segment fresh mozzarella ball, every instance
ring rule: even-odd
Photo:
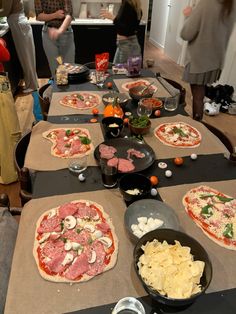
[[[131,229],[133,232],[137,230],[140,230],[138,226],[139,225],[133,224],[131,225]]]
[[[82,173],[80,174],[79,174],[78,178],[80,182],[86,181],[85,180],[86,178],[84,174]]]
[[[140,230],[136,230],[134,233],[134,235],[138,237],[139,238],[141,238],[143,234],[144,233]]]
[[[144,231],[144,229],[146,224],[142,222],[140,222],[139,225],[138,225],[140,230],[143,231]]]
[[[172,171],[170,170],[166,170],[165,173],[166,178],[167,177],[171,177],[172,175]]]
[[[137,219],[139,223],[147,223],[147,217],[138,217]]]
[[[197,154],[193,153],[192,153],[190,157],[191,157],[192,160],[196,160],[197,158]]]

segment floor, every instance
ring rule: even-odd
[[[191,94],[190,89],[188,84],[182,81],[181,77],[182,77],[183,68],[179,66],[164,54],[162,50],[157,48],[150,43],[147,38],[145,46],[144,59],[144,63],[146,66],[145,59],[154,59],[155,63],[151,70],[155,73],[160,72],[161,76],[171,79],[178,82],[186,88],[186,110],[191,116]],[[236,116],[221,113],[217,116],[204,116],[204,121],[220,129],[231,141],[236,150],[236,127],[235,129],[236,121]],[[33,111],[32,113],[33,105],[33,99],[32,95],[23,96],[21,95],[17,95],[15,102],[18,115],[22,132],[24,132],[28,129],[30,129],[34,120]],[[10,199],[10,203],[12,207],[16,207],[20,206],[19,193],[19,186],[18,182],[7,185],[0,185],[0,193],[7,193]],[[47,83],[48,79],[39,79],[39,87]]]

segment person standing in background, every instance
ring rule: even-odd
[[[13,0],[11,8],[7,15],[7,21],[10,28],[13,39],[19,60],[23,70],[24,79],[25,83],[23,93],[30,93],[38,89],[38,83],[36,69],[35,53],[35,49],[32,31],[31,25],[29,24],[28,20],[25,15],[23,7],[23,0]]]
[[[205,85],[215,83],[219,78],[223,68],[225,55],[227,48],[228,42],[236,20],[236,0],[200,0],[194,9],[187,7],[184,9],[183,13],[187,18],[181,31],[181,37],[188,42],[186,64],[183,76],[183,80],[190,83],[193,100],[192,99],[193,118],[196,120],[202,120],[203,116],[203,101],[205,94]]]
[[[140,0],[122,0],[120,8],[116,16],[107,10],[101,10],[100,16],[103,18],[111,19],[116,29],[117,35],[117,47],[113,62],[113,63],[117,64],[122,63],[127,63],[128,58],[132,56],[141,56],[141,49],[137,37],[137,33],[139,25],[142,15],[141,4]]]
[[[19,122],[16,110],[12,93],[10,88],[10,84],[7,76],[4,70],[2,63],[7,61],[11,58],[8,50],[7,50],[5,41],[2,39],[0,39],[0,183],[4,184],[8,184],[17,181],[17,173],[14,165],[13,150],[21,135]]]
[[[42,37],[44,50],[48,60],[52,76],[54,77],[58,63],[56,59],[60,55],[62,58],[63,62],[70,63],[75,63],[75,50],[73,30],[72,31],[71,22],[73,17],[73,13],[71,0],[57,1],[59,0],[35,0],[36,19],[45,22],[42,32]]]

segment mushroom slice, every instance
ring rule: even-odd
[[[100,230],[96,230],[93,234],[96,239],[101,238],[103,234],[102,233]]]
[[[76,225],[76,218],[72,216],[66,216],[64,220],[64,226],[68,229],[73,229]]]
[[[95,230],[95,227],[91,224],[85,224],[84,227],[84,229],[89,230],[92,234]]]
[[[97,258],[96,253],[97,252],[93,251],[91,252],[91,256],[89,260],[88,259],[88,263],[90,263],[90,264],[95,262],[96,260],[96,256]]]
[[[73,254],[67,253],[62,263],[62,266],[64,266],[72,262],[74,258]]]
[[[103,244],[108,248],[111,247],[112,243],[112,240],[110,238],[106,237],[102,237],[97,240],[99,241]]]
[[[45,233],[39,241],[39,244],[43,243],[45,241],[49,238],[50,234],[51,233]]]
[[[68,251],[72,249],[72,243],[70,242],[66,242],[64,246],[65,251]]]
[[[48,213],[48,218],[47,216],[48,219],[51,218],[56,215],[56,211],[57,210],[53,209]]]

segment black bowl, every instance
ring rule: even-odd
[[[112,138],[114,138],[119,137],[121,132],[123,128],[123,119],[116,117],[106,117],[102,119],[102,123],[107,137]]]
[[[138,85],[140,86],[135,86],[130,88],[129,90],[129,94],[130,96],[133,100],[138,101],[141,99],[145,98],[149,98],[153,96],[154,92],[154,90],[153,90],[151,85],[150,88],[146,89],[144,89],[148,86],[142,85]]]
[[[151,188],[151,183],[149,179],[145,176],[141,174],[135,173],[131,173],[129,174],[123,175],[119,181],[119,188],[122,195],[125,201],[129,202],[133,202],[139,199],[141,199],[145,197],[150,194]],[[140,194],[136,195],[125,192],[128,190],[133,190],[137,188],[140,192]]]
[[[179,307],[189,305],[195,301],[199,297],[204,294],[210,283],[212,278],[212,266],[211,262],[207,253],[200,243],[193,238],[186,234],[182,232],[170,229],[157,229],[144,235],[137,243],[134,249],[134,265],[136,273],[146,291],[150,296],[152,298],[158,302],[164,304],[168,306]],[[165,239],[168,244],[175,244],[175,240],[179,241],[182,246],[187,246],[191,248],[191,252],[190,253],[194,256],[194,260],[199,260],[205,262],[205,267],[200,282],[202,289],[199,293],[195,294],[188,298],[184,299],[178,299],[170,298],[161,294],[146,284],[139,273],[139,270],[137,264],[139,260],[139,257],[143,254],[142,245],[145,245],[148,241],[150,242],[154,240],[155,238],[162,243]]]
[[[107,93],[102,96],[102,100],[105,106],[106,105],[107,105],[114,102],[114,100],[117,96],[117,103],[122,107],[120,108],[124,109],[129,99],[129,97],[124,93],[112,92],[108,92],[110,93]]]

